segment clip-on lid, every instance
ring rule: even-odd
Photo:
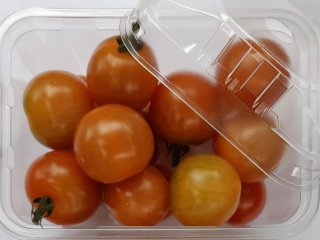
[[[312,27],[299,15],[288,10],[260,9],[247,9],[245,5],[232,9],[224,7],[223,1],[153,0],[141,0],[137,8],[122,20],[120,29],[123,40],[130,52],[141,64],[187,104],[191,108],[261,169],[273,179],[290,188],[301,190],[308,190],[318,185],[320,173],[320,86],[318,82],[318,41]],[[177,71],[193,71],[203,75],[216,87],[219,97],[215,107],[209,112],[202,109],[180,92],[165,77]],[[255,137],[261,147],[261,150],[254,149],[237,136],[233,123],[238,124],[244,130],[247,124],[265,129]],[[157,59],[158,66],[154,66],[140,55],[134,48],[134,41],[142,41],[151,47]],[[281,147],[281,160],[277,169],[269,169],[263,159],[263,151],[278,151]],[[140,26],[137,32],[132,30],[132,24],[138,22]]]

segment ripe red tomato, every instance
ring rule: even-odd
[[[94,102],[90,96],[89,92],[86,86],[80,78],[72,74],[61,71],[48,71],[36,76],[28,85],[24,93],[24,107],[32,133],[39,142],[48,147],[54,149],[71,149],[73,144],[74,133],[79,122],[84,115],[92,109],[94,108]]]
[[[180,162],[173,174],[170,183],[170,206],[172,214],[184,225],[197,226],[218,226],[224,223],[233,215],[237,208],[240,199],[241,185],[240,179],[234,168],[226,161],[218,156],[210,155],[191,155]]]
[[[251,109],[255,109],[256,100],[258,98],[270,107],[285,93],[289,84],[288,78],[290,77],[288,71],[278,62],[281,62],[285,65],[289,65],[289,57],[279,44],[269,39],[262,38],[257,40],[265,47],[263,48],[251,40],[248,41],[254,49],[252,49],[248,55],[249,45],[242,40],[234,40],[224,51],[218,61],[220,66],[215,77],[224,85],[227,81],[229,84],[228,89],[232,88],[232,92],[241,99],[243,103],[247,105]],[[278,61],[275,61],[268,53],[272,54]],[[270,89],[265,93],[265,89]],[[277,75],[281,72],[281,76]],[[272,83],[275,78],[276,80]]]
[[[266,201],[266,190],[264,182],[257,182],[253,183],[242,183],[242,187],[240,200],[239,205],[235,213],[228,221],[229,224],[236,225],[244,225],[252,221],[258,217],[264,208]]]
[[[149,226],[157,224],[166,217],[169,205],[169,186],[168,182],[165,178],[155,167],[148,165],[142,172],[121,182],[105,185],[104,194],[105,202],[113,215],[118,221],[124,225],[135,226]]]
[[[152,95],[158,84],[158,80],[146,70],[127,52],[123,52],[118,49],[119,45],[117,41],[117,37],[111,37],[102,42],[97,48],[93,54],[90,60],[87,71],[87,80],[89,89],[95,99],[100,105],[112,103],[116,103],[126,105],[138,110],[139,110],[146,106],[150,100]],[[138,50],[140,55],[147,61],[154,66],[156,66],[156,61],[150,48],[145,44],[143,44],[142,48]]]
[[[136,111],[126,106],[115,104],[110,104],[98,108],[90,112],[83,118],[79,124],[75,135],[74,148],[78,162],[84,172],[97,181],[105,183],[112,183],[121,181],[142,171],[148,164],[152,157],[154,145],[153,133],[145,119]]]
[[[173,93],[163,85],[160,85],[156,90],[152,98],[150,108],[150,120],[154,130],[159,136],[169,143],[184,145],[195,144],[200,144],[210,138],[215,131],[201,118],[186,105]],[[173,85],[187,98],[199,107],[202,111],[210,114],[214,106],[215,97],[214,94],[215,90],[208,80],[201,76],[188,72],[180,72],[172,75],[167,78],[169,82]]]
[[[251,118],[240,118],[226,123],[225,127],[235,140],[243,146],[257,161],[265,170],[272,171],[277,167],[282,157],[285,147],[285,143],[277,134],[272,131],[266,123],[259,119]],[[220,156],[232,164],[239,174],[242,182],[256,182],[262,180],[267,176],[258,168],[245,156],[223,137],[217,133],[213,137],[213,148],[216,154]]]
[[[100,184],[94,181],[85,174],[78,165],[73,152],[65,151],[53,151],[43,155],[33,162],[27,172],[25,183],[26,192],[28,197],[34,208],[32,212],[33,217],[32,220],[34,224],[40,224],[43,217],[54,223],[63,225],[79,223],[89,218],[96,210],[100,203],[102,195],[102,189]]]

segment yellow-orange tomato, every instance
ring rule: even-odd
[[[85,115],[79,124],[75,135],[74,146],[74,150],[76,154],[78,162],[84,172],[97,181],[105,183],[113,183],[121,181],[142,171],[147,165],[152,158],[154,146],[154,140],[152,131],[145,119],[139,113],[132,109],[123,105],[115,104],[108,104],[98,108]]]
[[[242,117],[225,124],[225,128],[231,133],[235,140],[243,146],[247,152],[253,156],[256,160],[265,170],[270,171],[274,170],[277,166],[282,157],[285,148],[285,144],[279,136],[270,129],[268,125],[259,119]],[[256,182],[262,180],[267,176],[258,168],[245,156],[223,137],[217,133],[213,138],[213,148],[216,154],[225,159],[233,165],[239,174],[242,182]]]
[[[38,75],[29,83],[24,93],[24,109],[26,113],[31,130],[34,136],[39,142],[48,147],[54,149],[72,149],[74,135],[76,128],[82,117],[94,107],[94,103],[84,82],[78,77],[70,73],[61,71],[49,71]]]
[[[139,110],[146,106],[150,100],[152,95],[158,84],[158,80],[145,69],[126,51],[119,51],[119,44],[117,41],[118,37],[112,37],[105,40],[97,47],[90,60],[87,71],[87,81],[89,89],[95,99],[99,105],[114,103],[126,105],[135,109]],[[157,64],[150,48],[144,43],[138,53],[147,61],[154,66]]]
[[[197,226],[218,226],[225,223],[234,213],[237,209],[240,197],[241,187],[240,179],[235,169],[226,160],[214,155],[191,155],[180,162],[173,174],[170,183],[170,206],[172,214],[184,225]]]
[[[105,186],[104,195],[105,202],[113,215],[118,221],[124,225],[135,226],[151,226],[157,224],[167,216],[169,205],[169,186],[168,182],[165,178],[154,166],[148,165],[142,172],[123,181]]]

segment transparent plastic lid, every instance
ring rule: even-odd
[[[258,8],[249,8],[252,1],[243,1],[244,5],[234,4],[238,1],[224,1],[210,0],[202,1],[180,0],[141,0],[136,8],[121,21],[120,32],[125,44],[133,56],[149,71],[154,75],[218,132],[271,178],[288,187],[299,190],[309,190],[318,185],[320,173],[320,115],[319,50],[319,39],[313,25],[306,19],[290,8],[271,9],[268,5]],[[204,109],[183,95],[167,78],[171,73],[191,71],[204,76],[216,89],[217,99],[210,110]],[[248,137],[253,137],[259,144],[253,148],[238,136],[238,132],[233,123],[243,130],[247,127],[254,126],[264,130],[253,136],[248,133]],[[142,42],[152,48],[157,60],[156,66],[139,55],[139,51],[134,47],[137,42]],[[265,158],[276,154],[281,155],[281,160],[277,167],[269,168]],[[134,27],[135,23],[141,25],[138,29]]]

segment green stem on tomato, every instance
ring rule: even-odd
[[[132,34],[130,35],[129,36],[130,42],[131,42],[135,50],[138,51],[142,49],[143,47],[143,42],[140,40],[135,39],[135,38]],[[118,47],[118,51],[122,53],[127,52],[128,52],[128,50],[123,42],[122,38],[119,35],[117,38]],[[133,24],[132,22],[132,32],[137,33],[140,29],[140,24],[138,22],[134,22]]]
[[[49,196],[45,195],[43,197],[39,197],[34,199],[32,204],[31,217],[33,223],[42,227],[42,225],[41,223],[43,218],[51,215],[55,206],[52,200]]]
[[[173,168],[179,164],[181,158],[189,152],[190,148],[188,145],[184,145],[170,144],[166,143],[166,147],[168,151],[168,155],[171,156],[171,160]]]

